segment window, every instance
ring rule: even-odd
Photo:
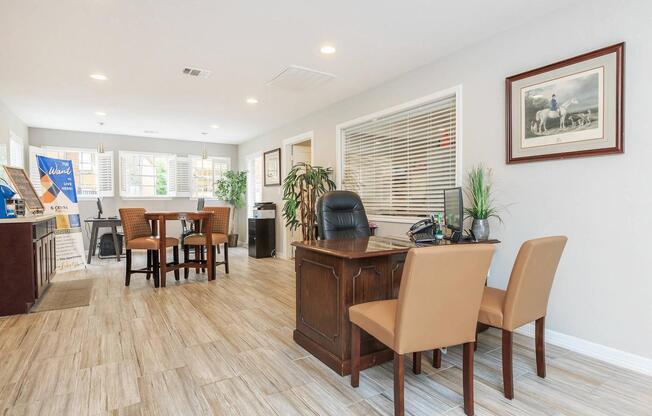
[[[110,197],[114,196],[113,184],[113,152],[98,153],[95,149],[75,148],[66,148],[52,147],[36,148],[30,147],[30,176],[36,188],[40,187],[40,182],[36,158],[36,155],[43,155],[48,157],[72,161],[75,182],[78,198],[83,199],[92,199],[100,196],[105,197]]]
[[[126,197],[138,197],[153,198],[170,197],[175,196],[176,183],[175,170],[175,156],[169,154],[147,153],[120,152],[120,164],[121,174],[120,178],[121,190],[120,195]]]
[[[21,138],[17,136],[12,132],[10,132],[9,143],[9,165],[11,166],[23,168],[24,166],[24,151],[23,142]]]
[[[198,156],[190,156],[191,166],[191,196],[195,198],[216,198],[215,187],[216,181],[221,178],[224,172],[230,168],[230,158],[214,157],[203,158]]]
[[[421,217],[443,210],[443,189],[454,187],[459,183],[458,142],[458,109],[459,89],[432,96],[350,122],[338,127],[341,153],[340,176],[341,188],[356,192],[360,195],[368,214],[386,219],[395,219]]]

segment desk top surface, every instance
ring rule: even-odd
[[[214,214],[210,211],[159,211],[157,212],[145,212],[145,218],[149,220],[156,220],[162,218],[166,220],[197,220],[209,218]]]
[[[480,242],[466,241],[455,243],[448,240],[443,240],[436,243],[428,244],[418,244],[413,242],[406,237],[397,237],[389,236],[385,237],[375,236],[353,239],[331,240],[297,241],[291,243],[293,246],[338,257],[349,258],[360,258],[382,256],[396,254],[405,253],[412,248],[420,247],[443,246],[461,244],[482,244],[480,243],[493,244],[501,242],[494,239]]]

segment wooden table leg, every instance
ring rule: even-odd
[[[116,255],[116,261],[120,262],[120,255],[122,247],[120,246],[119,245],[119,240],[117,231],[117,227],[115,225],[111,227],[112,234],[114,246],[114,250]]]
[[[159,238],[160,276],[160,287],[166,287],[167,260],[166,257],[166,221],[164,216],[159,216]]]
[[[98,228],[97,226],[94,222],[92,225],[91,234],[89,238],[89,246],[87,258],[87,264],[90,264],[95,251],[94,248],[96,246],[97,242],[97,236]]]

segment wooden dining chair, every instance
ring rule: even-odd
[[[159,285],[160,270],[159,263],[159,236],[152,236],[152,229],[150,223],[145,217],[146,210],[143,208],[120,208],[119,211],[125,237],[126,253],[126,265],[125,286],[129,286],[132,273],[145,273],[148,281],[152,273],[154,276],[154,284],[158,289]],[[132,269],[132,250],[147,250],[147,267],[140,269]],[[179,240],[175,238],[165,237],[165,247],[173,247],[173,260],[170,264],[179,264],[179,255],[178,248]],[[179,281],[179,270],[174,270],[175,279]]]
[[[349,316],[351,323],[351,385],[358,388],[360,368],[360,329],[364,330],[394,351],[394,407],[396,416],[404,416],[404,354],[413,353],[414,373],[420,373],[421,352],[453,345],[463,344],[463,376],[464,410],[467,415],[474,415],[473,386],[473,346],[476,336],[476,324],[485,281],[495,247],[489,244],[466,244],[412,249],[407,253],[398,299],[377,301],[354,305],[349,308]]]
[[[211,211],[213,216],[212,237],[212,245],[214,264],[206,267],[213,267],[224,264],[225,268],[225,273],[229,274],[228,245],[228,239],[230,207],[204,207],[204,211]],[[194,261],[205,263],[203,255],[205,240],[205,235],[201,233],[194,233],[185,237],[183,241],[184,251],[184,259],[190,259],[190,246],[194,247],[195,258]],[[217,261],[217,254],[220,244],[223,244],[224,257],[224,261],[220,262]],[[187,279],[189,274],[189,269],[184,267],[184,278]]]
[[[535,321],[535,343],[537,375],[542,378],[546,377],[545,358],[545,319],[550,292],[559,262],[567,241],[566,236],[555,236],[530,240],[523,243],[516,258],[506,291],[489,287],[485,287],[478,320],[480,323],[500,329],[502,333],[502,361],[504,392],[506,398],[513,399],[514,393],[512,354],[513,344],[513,331],[529,322]]]

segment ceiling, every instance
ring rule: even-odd
[[[319,2],[302,0],[252,1],[200,0],[2,0],[0,7],[0,99],[29,126],[229,143],[239,143],[372,87],[524,21],[541,1],[523,0],[477,0],[455,1],[417,0],[332,0]],[[315,88],[297,92],[265,84],[290,64],[335,74],[337,78]],[[210,78],[191,78],[181,73],[186,66],[212,70]],[[331,55],[320,54],[321,45],[334,45],[338,51]],[[547,12],[566,4],[557,0],[546,1]],[[99,82],[88,77],[93,73],[104,73],[109,80]],[[245,103],[246,97],[256,97],[260,103],[253,105]]]

